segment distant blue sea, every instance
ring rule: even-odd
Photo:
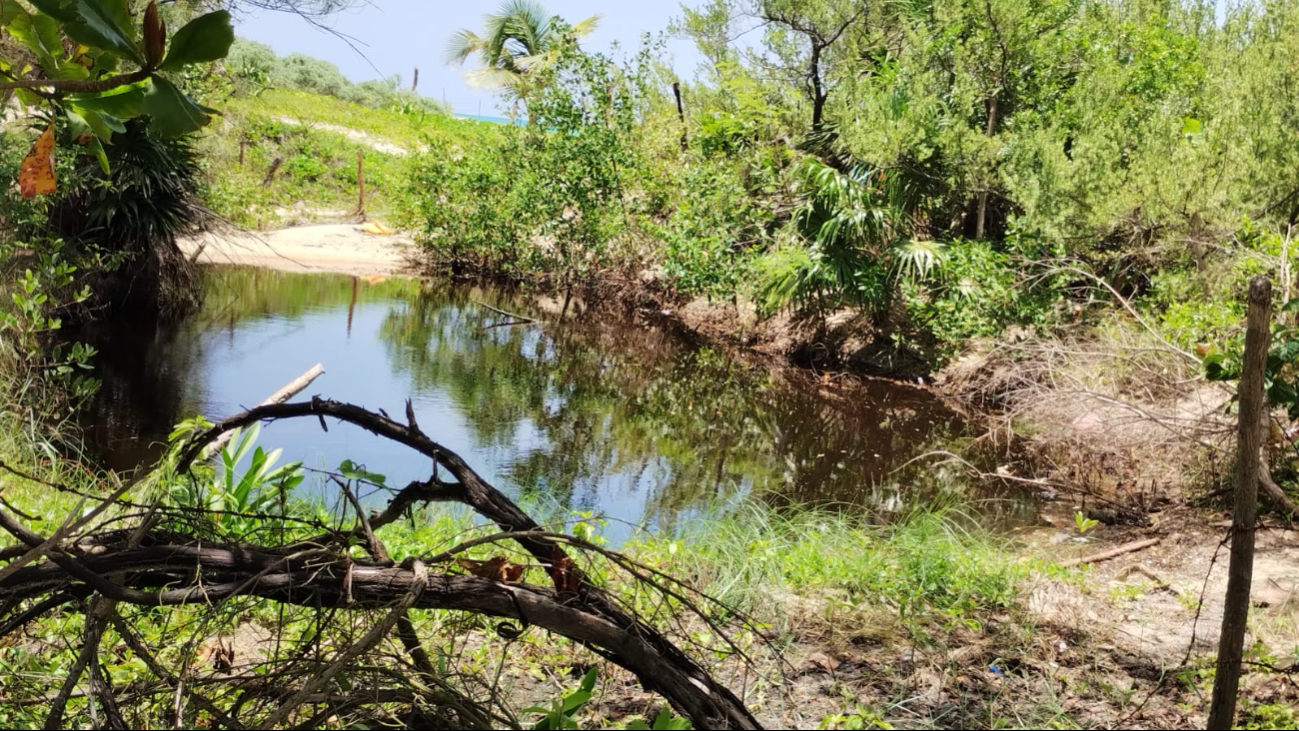
[[[499,116],[479,115],[457,113],[453,115],[458,118],[497,124],[511,124],[508,118]],[[515,126],[525,126],[527,121],[523,118],[517,118],[515,122]]]

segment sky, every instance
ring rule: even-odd
[[[495,12],[501,0],[362,0],[357,6],[327,19],[325,24],[353,38],[360,54],[341,38],[313,26],[296,15],[268,11],[239,13],[237,35],[268,44],[281,56],[299,52],[335,63],[348,78],[356,82],[399,74],[408,86],[415,66],[420,70],[419,91],[426,96],[448,101],[459,114],[496,115],[502,110],[495,95],[469,86],[463,79],[464,70],[473,67],[473,60],[463,69],[446,65],[444,58],[448,38],[460,28],[482,29],[484,13]],[[607,51],[616,40],[627,56],[639,48],[643,32],[662,33],[681,10],[678,0],[622,0],[616,3],[593,0],[543,0],[547,9],[573,23],[595,14],[603,15],[598,28],[582,45],[592,51]],[[691,78],[702,59],[689,41],[670,38],[666,49],[677,73],[684,78]]]

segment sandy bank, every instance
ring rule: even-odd
[[[181,240],[178,244],[187,255],[205,263],[250,265],[295,272],[324,272],[363,275],[390,275],[411,269],[414,245],[410,238],[403,235],[378,236],[363,231],[359,224],[328,224],[296,227],[262,233],[240,232],[210,232]]]

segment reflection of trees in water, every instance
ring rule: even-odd
[[[434,287],[389,312],[380,330],[395,371],[407,373],[415,390],[446,392],[464,415],[480,445],[510,446],[526,424],[541,434],[543,445],[519,457],[511,467],[511,478],[521,489],[544,493],[576,509],[594,504],[594,493],[614,481],[632,483],[645,492],[648,517],[671,515],[684,508],[727,498],[742,487],[783,500],[825,502],[868,500],[903,455],[909,456],[935,426],[946,427],[952,417],[918,392],[873,384],[849,387],[827,386],[796,374],[772,377],[706,349],[690,350],[671,334],[612,318],[599,321],[589,318],[547,327],[488,327],[501,317],[471,303],[462,290]]]
[[[147,320],[135,315],[128,319],[100,321],[90,328],[69,336],[93,344],[101,353],[95,360],[96,376],[103,382],[99,394],[81,415],[84,438],[108,468],[127,469],[156,460],[175,424],[202,411],[203,366],[206,362],[204,333],[226,330],[232,335],[243,322],[271,317],[294,319],[319,309],[407,296],[418,290],[418,282],[400,278],[372,282],[348,276],[299,274],[244,267],[222,267],[205,275],[203,308],[183,321]]]
[[[103,383],[96,397],[80,416],[84,438],[108,468],[126,470],[155,460],[161,453],[163,443],[183,414],[197,413],[201,406],[192,389],[202,364],[201,338],[193,337],[191,324],[133,319],[129,322],[105,322],[73,336],[91,343],[100,351],[94,362],[96,376]]]
[[[943,435],[952,417],[921,391],[872,383],[842,387],[802,372],[747,368],[711,350],[690,348],[671,332],[610,316],[586,316],[547,326],[488,327],[506,319],[472,303],[479,299],[513,311],[529,311],[527,302],[502,302],[501,294],[457,285],[396,279],[374,282],[345,276],[293,274],[250,269],[224,269],[208,279],[205,310],[180,325],[132,322],[97,339],[104,354],[99,365],[106,387],[86,420],[93,443],[110,446],[113,466],[128,467],[157,455],[147,445],[164,440],[176,422],[201,410],[206,334],[227,329],[232,335],[248,322],[268,317],[292,320],[314,311],[351,309],[358,302],[390,302],[379,333],[394,374],[408,384],[400,390],[444,394],[455,405],[479,445],[507,450],[535,442],[508,467],[515,485],[577,509],[595,505],[602,490],[633,489],[646,501],[646,517],[667,520],[684,509],[725,500],[745,489],[771,502],[850,502],[886,507],[923,496],[909,486],[936,487],[920,467],[908,476],[889,472],[928,443],[931,430]]]

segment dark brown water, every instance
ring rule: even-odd
[[[240,268],[212,269],[203,312],[181,323],[111,329],[101,336],[103,392],[85,419],[91,443],[107,466],[123,470],[153,461],[176,423],[200,413],[215,421],[256,403],[319,361],[327,371],[300,398],[316,394],[398,414],[409,396],[421,426],[501,488],[572,510],[596,511],[618,522],[663,524],[741,500],[849,505],[849,509],[885,514],[937,498],[955,483],[919,464],[899,471],[904,463],[961,435],[960,421],[940,401],[921,389],[879,381],[831,383],[804,371],[761,368],[697,346],[653,322],[574,313],[559,321],[559,303],[439,282],[397,279],[372,282],[346,276],[293,274]],[[333,469],[347,458],[388,476],[390,485],[428,476],[427,459],[344,424],[323,432],[316,421],[300,420],[266,425],[259,441],[312,468]],[[504,318],[478,302],[543,319],[545,325],[497,326]],[[1007,500],[994,510],[1013,513],[1032,510],[1023,501]]]

